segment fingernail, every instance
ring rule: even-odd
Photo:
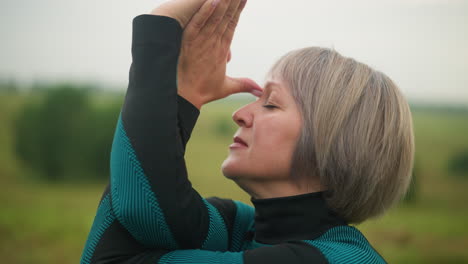
[[[216,6],[220,1],[221,0],[213,0],[212,2],[212,6]]]
[[[261,97],[262,93],[261,91],[254,89],[253,90],[252,88],[251,93],[258,97]]]

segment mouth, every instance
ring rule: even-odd
[[[230,145],[230,148],[247,147],[248,147],[247,143],[239,137],[237,136],[233,138],[234,143]]]

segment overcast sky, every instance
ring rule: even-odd
[[[468,104],[468,0],[259,0],[249,0],[241,17],[232,46],[232,59],[228,66],[228,74],[235,77],[249,77],[263,85],[265,74],[274,61],[289,50],[310,46],[322,46],[333,48],[344,55],[361,61],[385,73],[396,82],[411,102],[447,102]],[[116,0],[82,0],[78,1],[50,0],[37,1],[23,0],[0,0],[0,78],[13,78],[26,84],[36,80],[76,80],[102,83],[113,89],[124,89],[128,82],[128,73],[131,62],[131,34],[133,18],[148,12],[163,1],[137,0],[128,1]]]

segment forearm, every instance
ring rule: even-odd
[[[131,66],[129,85],[114,138],[111,157],[111,184],[112,204],[117,218],[128,231],[139,241],[147,246],[173,249],[178,248],[199,248],[205,245],[212,245],[223,248],[227,248],[227,241],[213,240],[218,243],[205,242],[212,232],[221,234],[227,232],[216,210],[205,201],[192,187],[188,179],[184,155],[186,145],[199,114],[199,110],[191,103],[177,94],[177,61],[179,53],[182,30],[176,20],[167,17],[144,15],[135,18],[132,48],[133,61]]]

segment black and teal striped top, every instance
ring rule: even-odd
[[[199,110],[187,100],[177,94],[176,78],[178,57],[181,43],[182,29],[177,21],[169,17],[149,15],[139,15],[133,21],[132,63],[130,69],[128,89],[116,127],[111,152],[111,169],[110,182],[102,196],[81,259],[81,264],[100,263],[162,263],[196,263],[205,264],[226,263],[230,264],[275,263],[385,263],[384,259],[375,251],[360,231],[349,225],[328,208],[320,192],[288,197],[268,199],[252,199],[253,207],[238,201],[213,197],[204,199],[192,186],[188,178],[184,157],[185,148],[199,115]]]

